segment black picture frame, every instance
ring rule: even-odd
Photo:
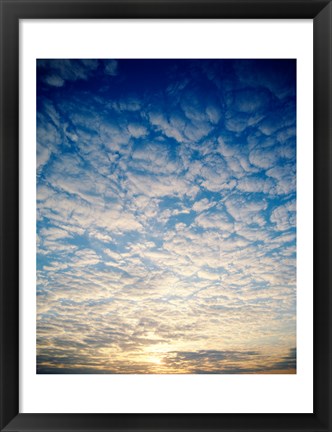
[[[223,431],[332,431],[331,368],[332,364],[331,347],[331,317],[332,313],[331,276],[331,202],[332,72],[332,3],[327,0],[159,0],[152,1],[144,0],[42,0],[0,0],[1,50],[0,54],[1,74],[0,92],[1,162],[1,319],[0,431],[187,431],[191,430],[200,431],[216,430]],[[314,25],[314,414],[87,414],[19,414],[19,173],[19,19],[70,19],[131,18],[171,18],[276,19],[313,19]]]

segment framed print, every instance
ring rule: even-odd
[[[1,1],[1,177],[2,181],[1,304],[1,430],[248,430],[331,430],[330,404],[331,342],[330,258],[331,8],[330,1],[266,2],[187,2],[114,2],[46,1],[42,3]]]

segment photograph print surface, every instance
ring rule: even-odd
[[[37,348],[36,370],[40,374],[296,374],[296,59],[38,59],[37,66]]]

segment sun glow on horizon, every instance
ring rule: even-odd
[[[159,365],[162,363],[162,360],[159,358],[155,356],[150,356],[145,359],[149,362]]]

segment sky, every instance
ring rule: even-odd
[[[37,65],[37,373],[200,374],[274,374],[296,373],[296,60],[206,59],[202,60],[158,59],[39,59]]]

